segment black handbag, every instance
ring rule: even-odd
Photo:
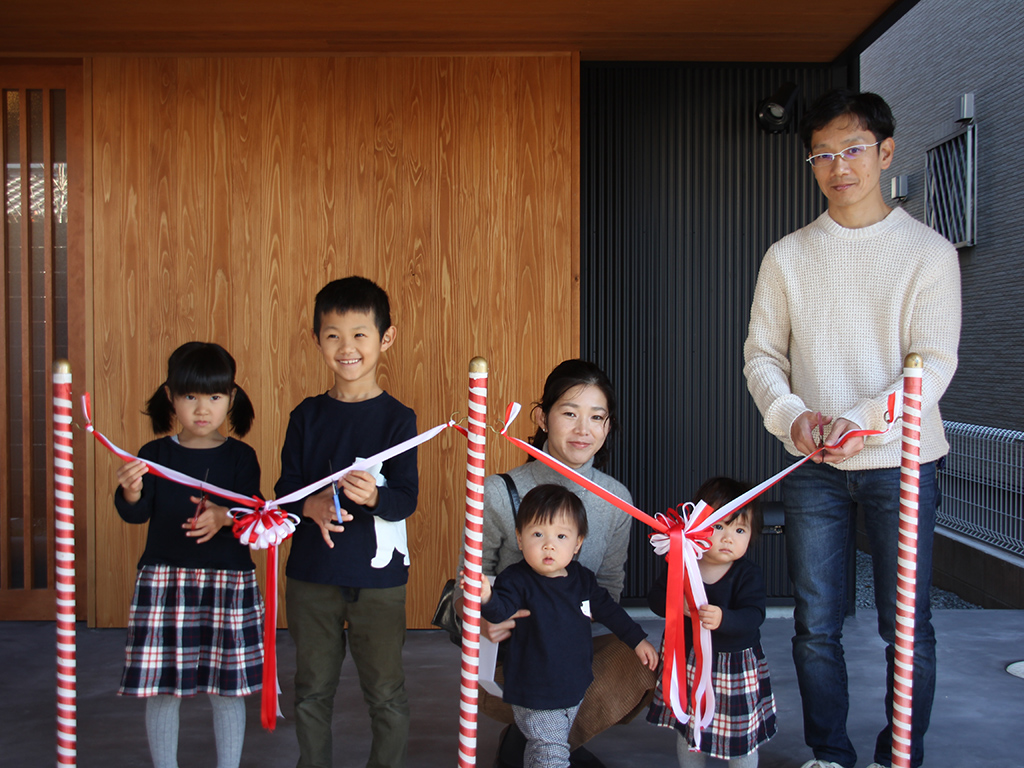
[[[443,586],[431,623],[434,626],[447,632],[453,644],[461,647],[462,641],[462,624],[461,617],[455,607],[456,579],[450,579]],[[510,475],[502,472],[499,476],[505,481],[514,517],[517,513],[520,499],[516,486]]]
[[[446,631],[454,644],[461,646],[461,618],[455,608],[456,579],[449,579],[442,588],[438,603],[431,621],[432,625]]]

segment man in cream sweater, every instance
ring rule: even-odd
[[[886,423],[888,394],[900,388],[905,355],[918,352],[924,362],[913,719],[911,766],[921,766],[935,683],[935,638],[930,619],[929,594],[936,501],[936,461],[948,452],[938,404],[955,371],[960,327],[960,285],[957,252],[947,240],[900,209],[888,209],[880,188],[880,174],[894,159],[893,120],[889,106],[877,95],[838,89],[822,95],[807,111],[799,127],[811,170],[828,201],[828,210],[815,221],[772,245],[763,260],[752,304],[744,372],[766,427],[795,456],[811,454],[822,439],[827,449],[783,480],[789,567],[796,597],[794,655],[803,704],[805,740],[815,756],[802,768],[853,768],[858,758],[846,730],[849,697],[841,637],[848,590],[846,562],[855,544],[853,523],[859,506],[863,511],[874,564],[879,633],[885,642],[889,690],[885,704],[887,725],[878,735],[871,768],[891,765],[891,694],[895,621],[901,425]],[[879,436],[852,437],[837,445],[846,431],[886,430]]]

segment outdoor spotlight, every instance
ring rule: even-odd
[[[792,82],[785,82],[773,94],[759,103],[757,110],[757,119],[762,130],[771,133],[780,133],[786,130],[794,118],[798,94],[798,86]]]

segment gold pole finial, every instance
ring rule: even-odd
[[[487,373],[488,367],[486,359],[480,356],[476,356],[470,361],[469,370],[470,373]]]
[[[71,374],[71,365],[69,361],[65,359],[59,359],[54,361],[53,368],[53,374]]]
[[[904,368],[923,368],[923,361],[921,357],[918,353],[909,353],[904,360]]]

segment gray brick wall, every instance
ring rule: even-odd
[[[892,106],[896,122],[894,163],[881,182],[887,199],[892,175],[907,174],[910,178],[910,195],[903,207],[914,216],[923,220],[925,148],[954,132],[960,95],[974,92],[978,142],[978,179],[977,246],[960,250],[963,287],[963,322],[959,369],[941,404],[944,419],[1024,431],[1024,146],[1024,3],[1020,0],[922,0],[861,56],[861,89],[880,93]]]

